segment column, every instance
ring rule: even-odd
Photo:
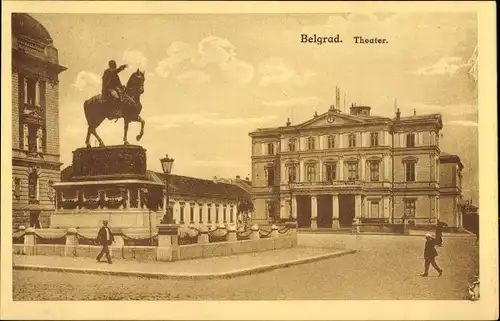
[[[36,81],[35,84],[35,106],[40,106],[40,82]]]
[[[343,144],[344,146],[343,141],[344,136],[341,132],[341,135],[340,133],[336,139],[337,139],[338,148],[342,148],[344,147]]]
[[[294,196],[293,194],[291,203],[292,209],[292,216],[295,220],[297,217],[297,200],[295,194]]]
[[[332,195],[332,219],[332,229],[339,229],[339,201],[338,196],[339,195],[336,194]]]
[[[355,218],[360,218],[361,216],[361,195],[356,195],[355,198]]]
[[[311,196],[311,229],[317,229],[317,197],[315,196]]]
[[[363,181],[365,180],[365,173],[366,161],[364,157],[362,157],[361,160],[361,165],[360,165],[361,167],[360,180]]]
[[[339,180],[342,181],[344,180],[344,163],[342,157],[339,161]]]
[[[403,133],[399,133],[399,146],[397,147],[403,148],[401,147],[405,147],[404,136],[404,134]]]

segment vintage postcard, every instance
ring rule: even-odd
[[[495,4],[486,2],[356,2],[114,2],[80,1],[74,2],[15,1],[2,3],[2,319],[428,319],[498,319],[496,55]]]

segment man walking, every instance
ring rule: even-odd
[[[439,267],[435,261],[435,259],[438,255],[438,254],[435,248],[436,244],[436,240],[434,240],[430,234],[426,234],[426,241],[424,251],[425,266],[425,270],[423,274],[420,275],[427,278],[428,274],[429,266],[432,265],[436,270],[439,274],[440,277],[444,271]]]
[[[103,225],[99,230],[97,238],[102,245],[103,247],[96,259],[98,263],[99,262],[104,254],[106,255],[107,260],[109,264],[112,264],[111,256],[109,250],[109,245],[110,245],[114,242],[114,238],[112,233],[109,227],[108,226],[108,222],[109,221],[105,220],[103,221]]]

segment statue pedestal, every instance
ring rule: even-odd
[[[146,150],[139,146],[130,145],[93,148],[83,148],[74,150],[73,165],[63,171],[62,182],[54,184],[56,195],[56,209],[51,218],[50,228],[95,228],[101,226],[102,220],[107,220],[112,228],[134,228],[155,229],[157,224],[163,213],[163,182],[148,181],[146,171]]]

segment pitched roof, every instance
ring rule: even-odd
[[[170,179],[169,192],[174,195],[186,196],[232,200],[236,201],[240,199],[250,200],[251,198],[250,194],[245,190],[234,184],[225,183],[216,181],[170,174]],[[164,182],[165,174],[148,170],[147,173],[148,179],[157,182]]]
[[[251,194],[246,190],[235,184],[220,182],[216,181],[171,174],[170,177],[169,194],[197,198],[208,198],[213,199],[237,201],[241,199],[251,201]],[[164,183],[165,175],[162,173],[147,170],[146,175],[148,180],[153,182]],[[61,171],[61,181],[67,181],[71,178],[73,170],[72,164]]]

